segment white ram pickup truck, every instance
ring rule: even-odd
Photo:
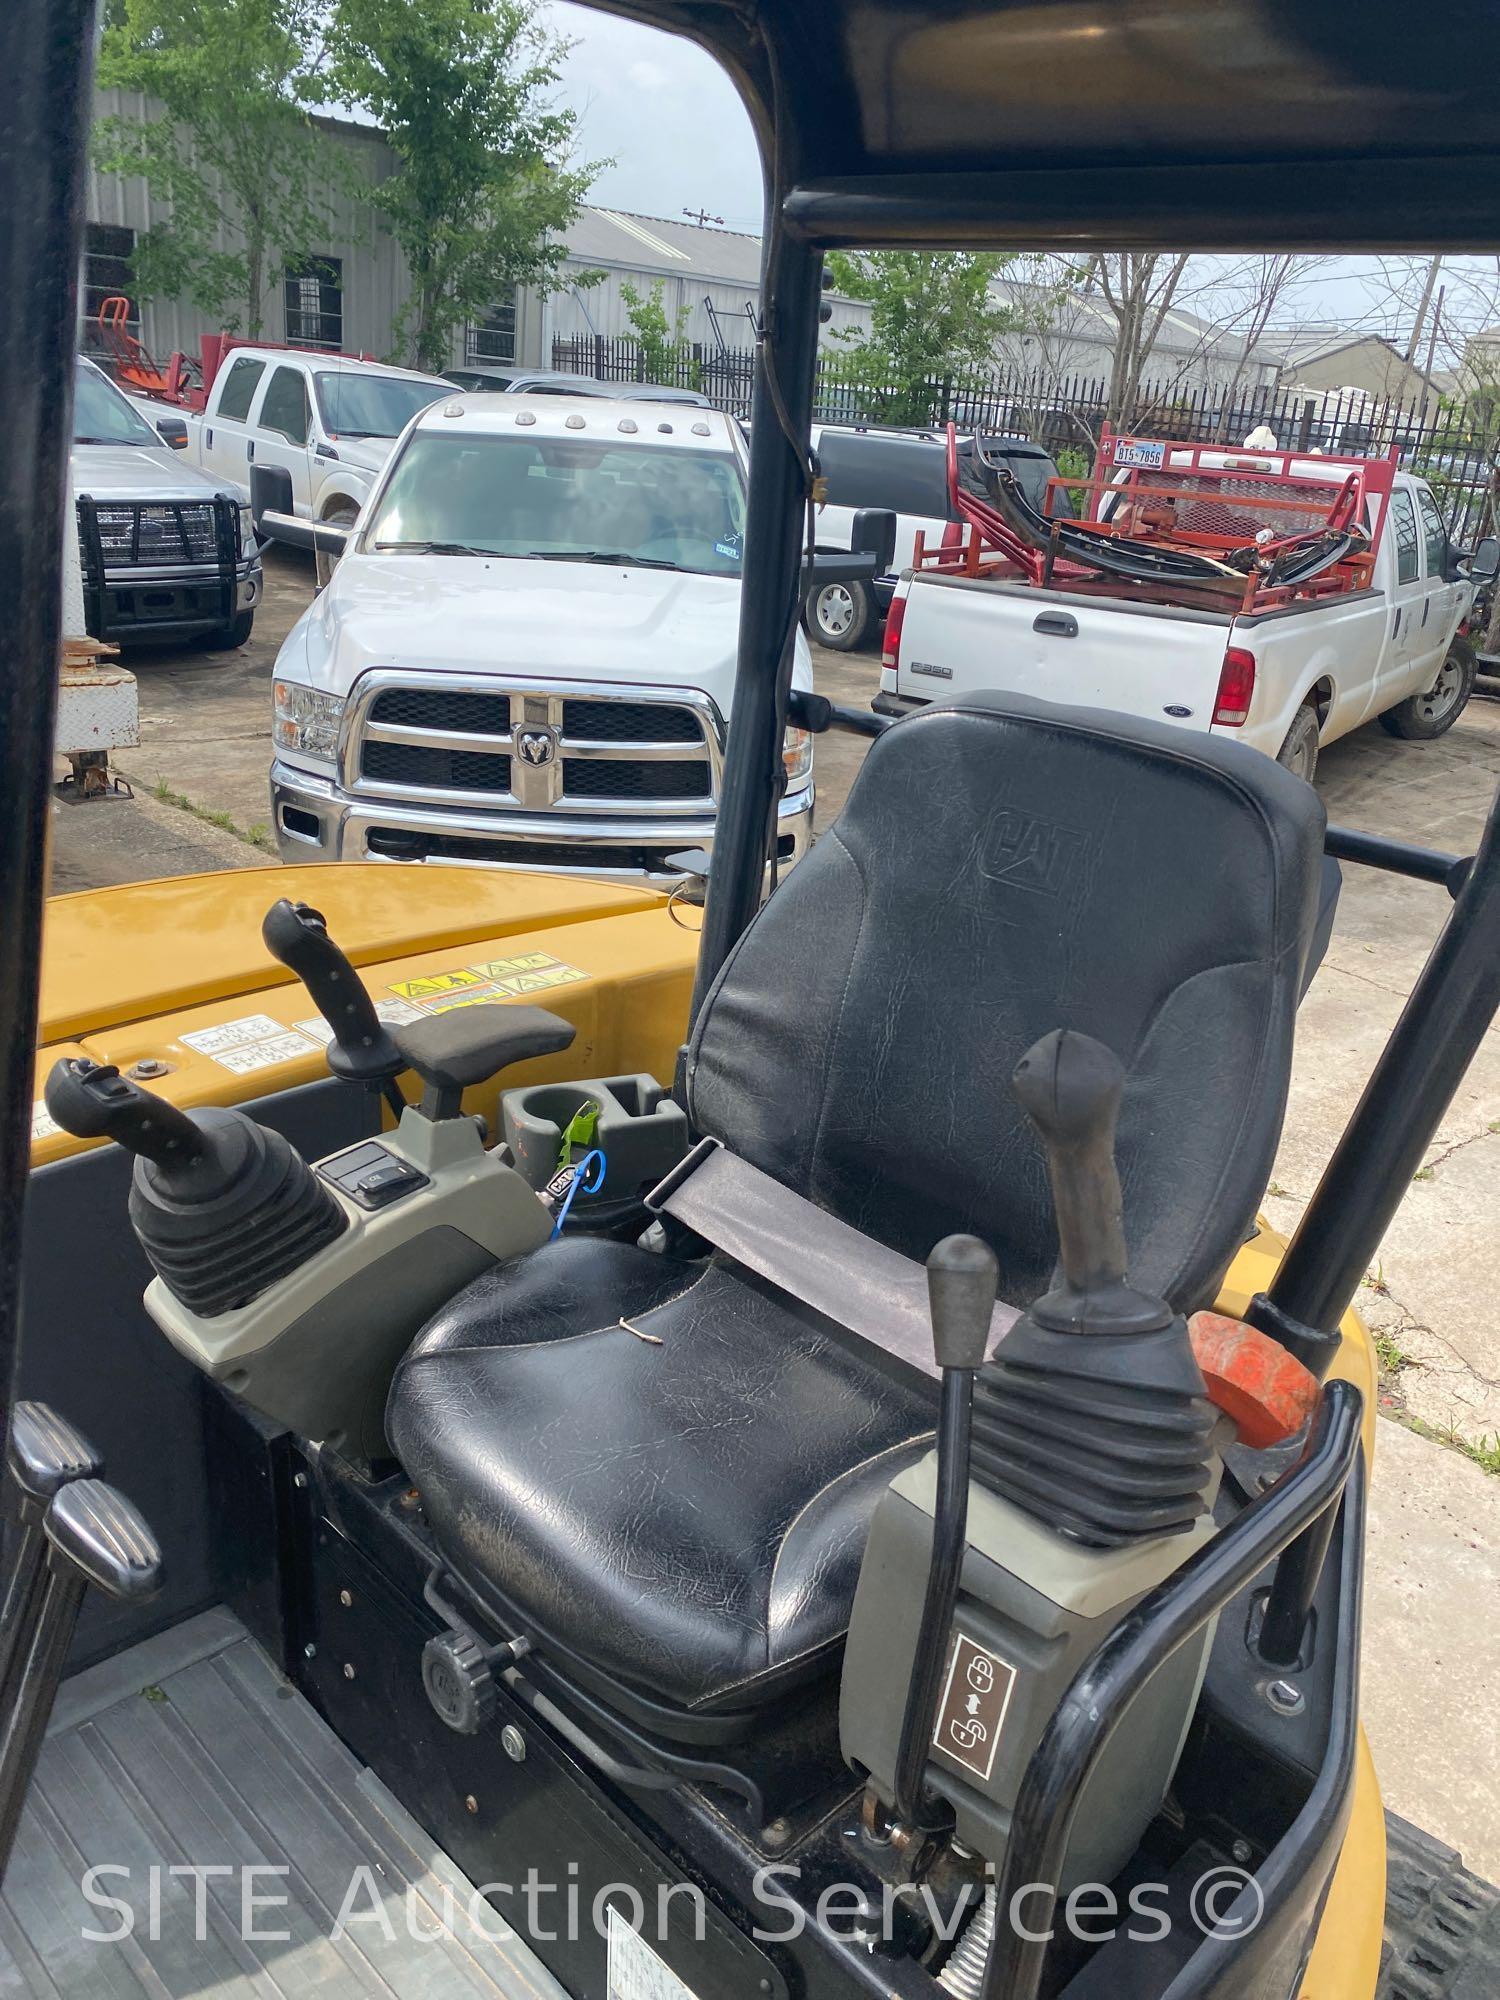
[[[235,345],[228,349],[207,388],[204,409],[186,416],[188,459],[206,471],[249,488],[255,466],[282,468],[290,475],[292,510],[300,519],[351,525],[410,417],[433,400],[452,394],[452,385],[439,378],[317,351]],[[257,521],[263,540],[274,537]]]
[[[680,878],[670,855],[711,846],[735,673],[748,456],[737,424],[716,411],[582,397],[466,394],[449,386],[447,399],[413,419],[353,530],[306,529],[291,538],[340,553],[332,579],[289,633],[274,669],[273,819],[284,858],[557,869],[638,881]],[[813,799],[811,737],[792,728],[785,739],[786,790],[779,807],[778,859],[796,861],[810,840]],[[792,684],[811,689],[811,654],[798,630]],[[275,514],[273,479],[258,471],[259,504]]]
[[[906,572],[888,616],[878,710],[889,715],[968,690],[1006,690],[1158,719],[1241,740],[1311,779],[1320,748],[1377,716],[1394,736],[1428,740],[1451,728],[1473,691],[1476,660],[1462,629],[1476,584],[1451,542],[1427,484],[1385,462],[1105,439],[1105,463],[1083,518],[1052,535],[1012,492],[990,524],[995,538],[987,554],[940,553]],[[1090,547],[1115,570],[1089,573]],[[1033,541],[1032,551],[1005,538],[1007,526]]]

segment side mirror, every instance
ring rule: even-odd
[[[854,550],[847,554],[840,552],[818,552],[810,561],[804,556],[802,567],[802,587],[804,592],[835,582],[872,582],[880,572],[877,556],[869,551]]]
[[[1495,581],[1500,572],[1500,540],[1494,537],[1488,537],[1479,543],[1469,559],[1467,567],[1470,580],[1481,584]]]
[[[322,553],[337,559],[342,556],[354,531],[347,527],[325,522],[315,523],[295,515],[291,474],[286,468],[252,464],[250,471],[252,516],[257,535],[263,541],[268,538],[315,553]]]
[[[169,416],[163,416],[155,418],[155,428],[162,441],[172,449],[179,451],[186,450],[189,442],[186,423],[180,418]]]
[[[883,509],[867,509],[855,511],[852,526],[852,546],[855,551],[870,552],[876,557],[876,575],[889,575],[894,565],[897,518],[895,511]]]

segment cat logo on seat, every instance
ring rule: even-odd
[[[1000,807],[991,818],[979,867],[988,879],[1030,893],[1056,897],[1067,887],[1079,861],[1086,855],[1090,843],[1084,834],[1014,807]]]

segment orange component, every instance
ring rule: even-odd
[[[1315,1411],[1320,1398],[1320,1385],[1311,1372],[1273,1338],[1237,1319],[1207,1310],[1193,1315],[1187,1329],[1211,1401],[1234,1421],[1242,1443],[1259,1450],[1285,1441],[1301,1430]]]

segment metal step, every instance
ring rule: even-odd
[[[62,1694],[0,1901],[0,1997],[11,2000],[124,2000],[194,1995],[194,2000],[292,2000],[567,2000],[556,1981],[289,1684],[229,1614],[215,1610],[69,1681]]]

